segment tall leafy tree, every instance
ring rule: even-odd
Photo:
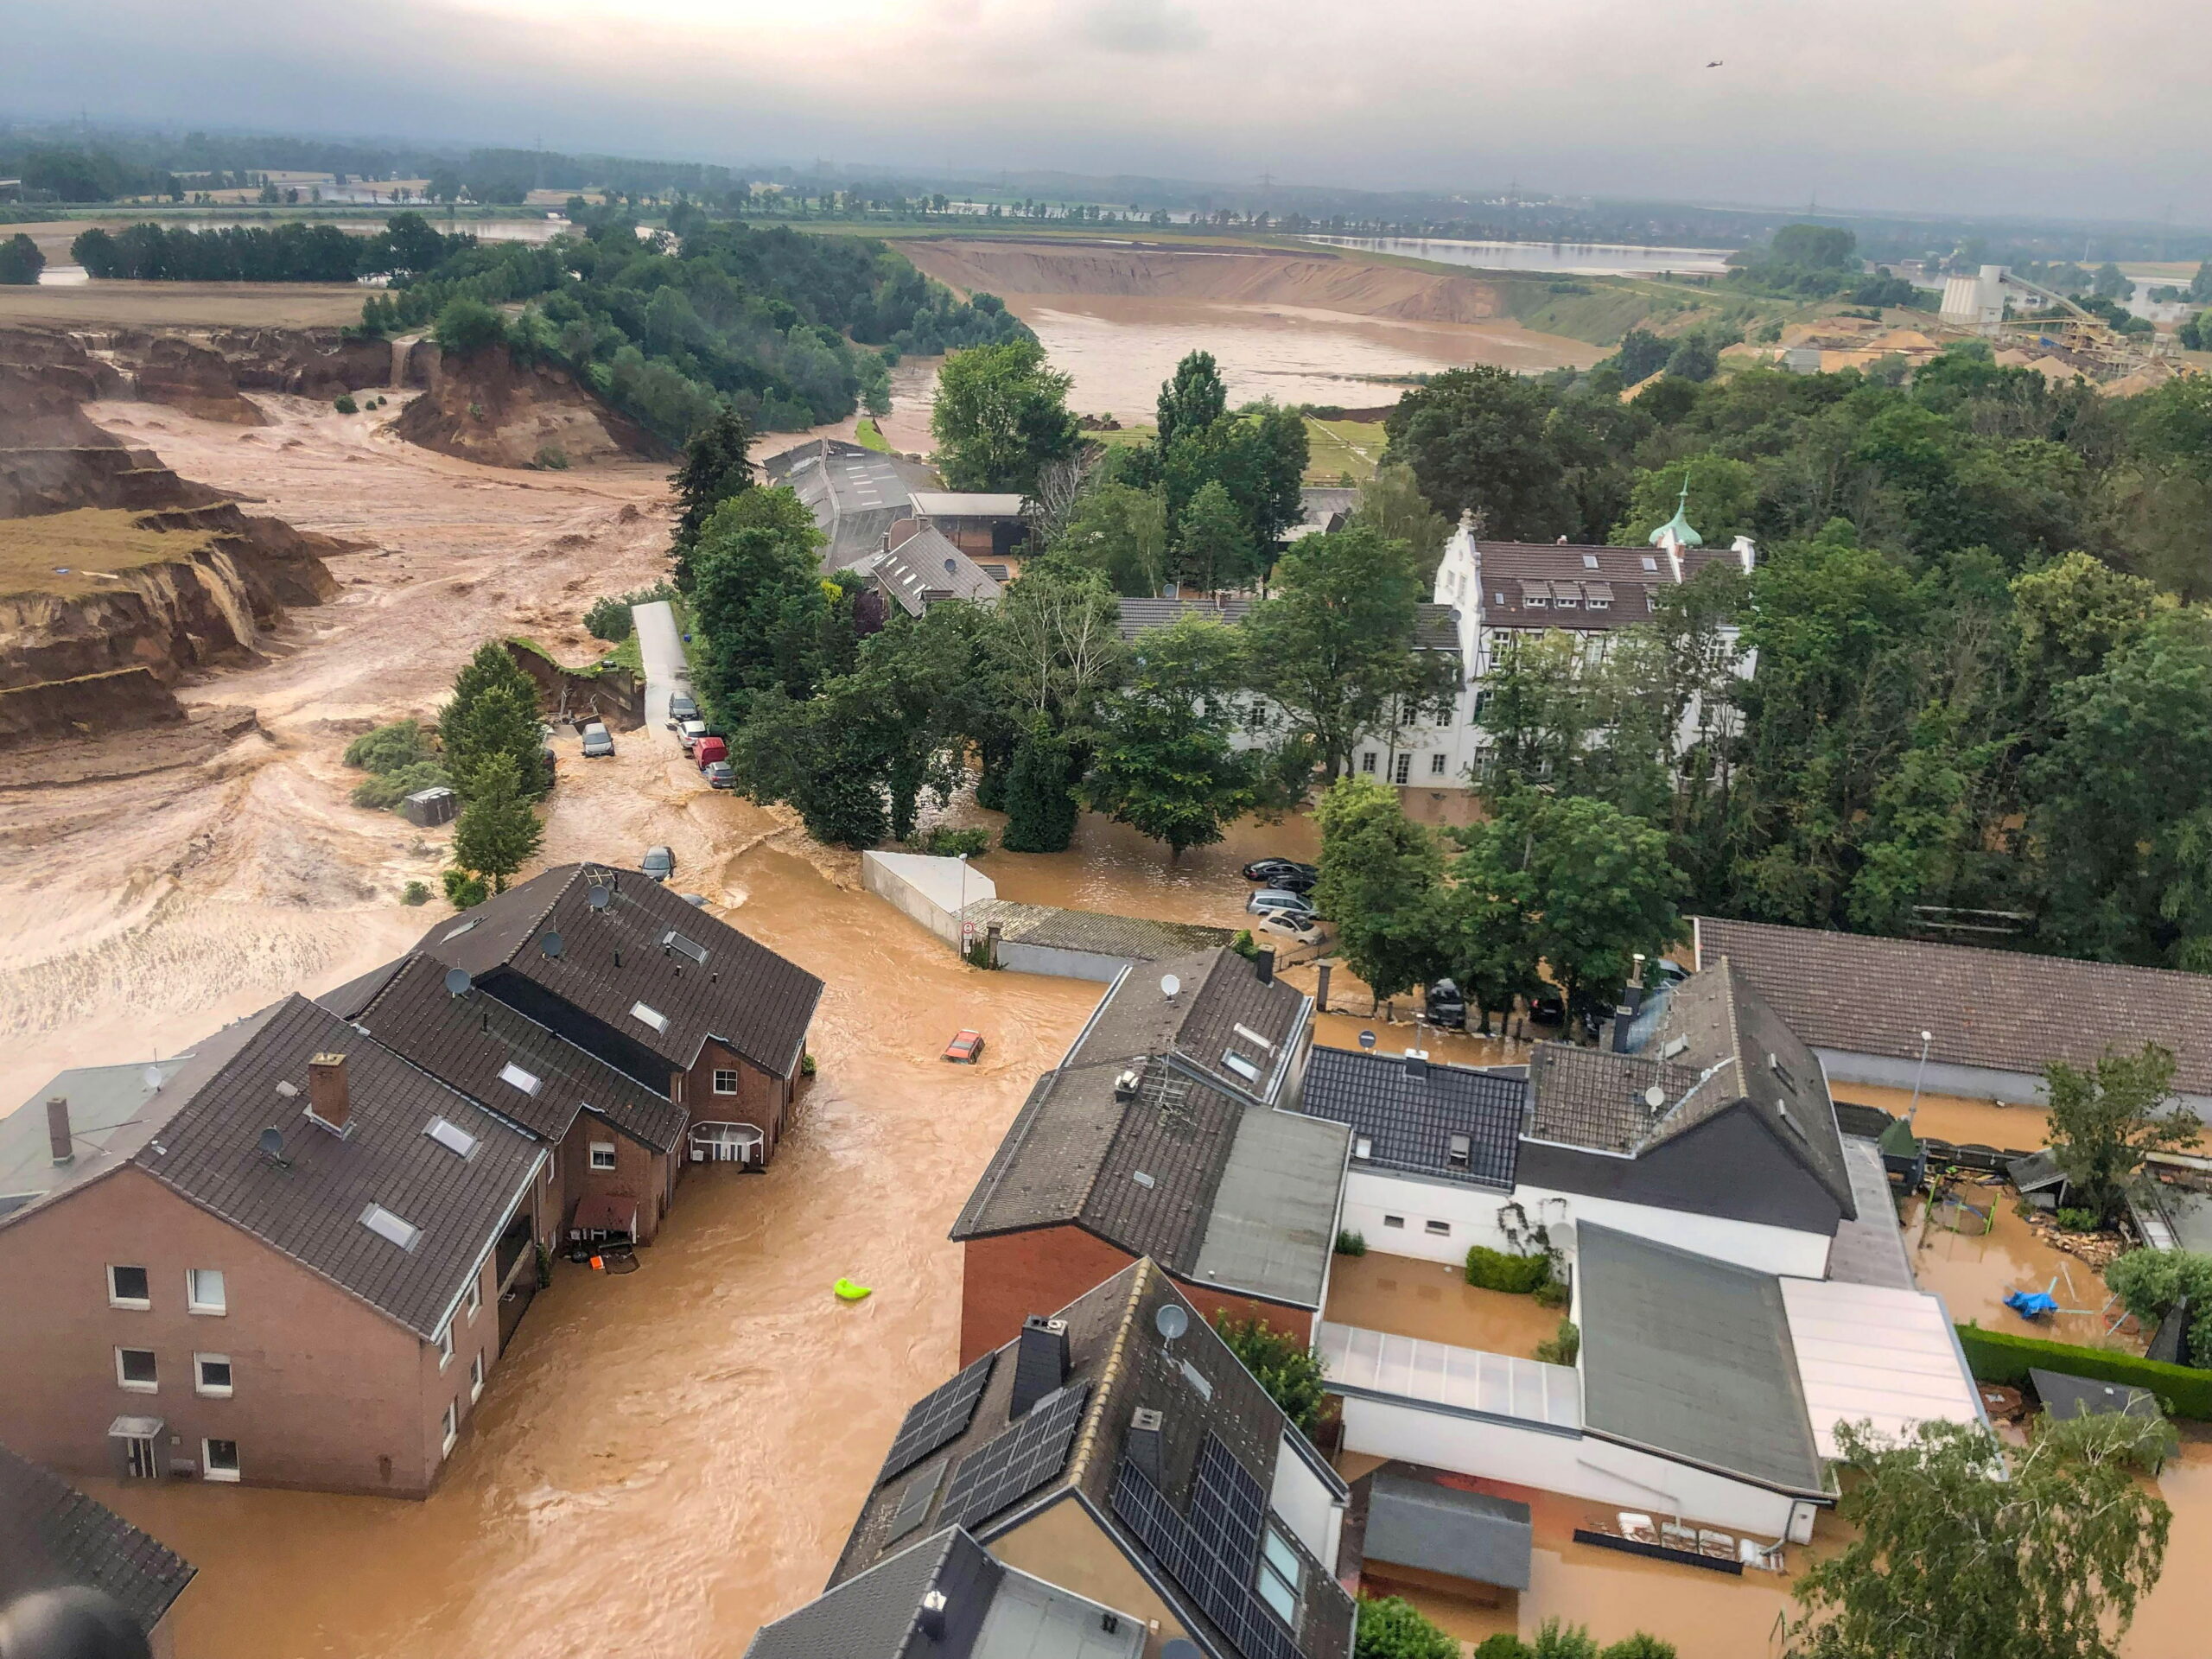
[[[1532,941],[1573,1013],[1594,1020],[1616,1004],[1638,953],[1656,957],[1677,940],[1684,931],[1676,905],[1685,882],[1669,859],[1665,836],[1645,822],[1623,813],[1606,802],[1586,797],[1548,797],[1522,790],[1497,805],[1499,832],[1508,851],[1516,832],[1523,842],[1523,865],[1534,905]]]
[[[1414,555],[1424,582],[1432,580],[1452,530],[1451,523],[1433,508],[1422,493],[1411,467],[1399,461],[1383,465],[1359,489],[1356,510],[1360,519],[1388,538],[1405,542]]]
[[[2204,1124],[2172,1094],[2177,1058],[2171,1050],[2147,1043],[2139,1053],[2105,1053],[2087,1071],[2057,1061],[2046,1066],[2051,1154],[2066,1174],[2073,1203],[2111,1221],[2124,1207],[2126,1191],[2152,1152],[2195,1148],[2202,1140]]]
[[[1158,594],[1169,574],[1171,560],[1166,495],[1160,488],[1141,488],[1103,478],[1084,491],[1075,503],[1065,527],[1052,545],[1052,555],[1067,565],[1100,573],[1116,593],[1133,597]]]
[[[2157,1584],[2165,1559],[2171,1510],[2139,1478],[2171,1448],[2171,1430],[2162,1421],[2116,1414],[2044,1421],[2028,1447],[2012,1452],[1980,1426],[1929,1421],[1899,1441],[1876,1438],[1863,1423],[1838,1426],[1847,1473],[1838,1510],[1853,1533],[1840,1550],[1816,1557],[1791,1588],[1803,1611],[1789,1627],[1788,1651],[1799,1659],[2113,1659],[2140,1601]]]
[[[1227,408],[1227,394],[1213,355],[1203,351],[1193,351],[1180,360],[1171,379],[1162,385],[1157,402],[1157,440],[1162,447],[1171,446],[1183,434],[1205,431],[1224,416]]]
[[[683,461],[670,479],[680,511],[674,537],[679,587],[689,586],[688,555],[711,513],[724,501],[753,486],[753,467],[748,455],[753,435],[742,416],[727,404],[685,443]]]
[[[1033,493],[1043,467],[1066,460],[1076,449],[1079,432],[1065,401],[1072,379],[1047,367],[1044,350],[1033,339],[1020,339],[956,353],[948,358],[939,373],[931,423],[945,480],[954,489]]]
[[[1386,421],[1390,460],[1410,465],[1425,498],[1450,518],[1471,510],[1479,515],[1485,535],[1502,539],[1549,540],[1558,532],[1558,462],[1545,434],[1553,397],[1542,385],[1493,365],[1447,371],[1404,394]]]
[[[1370,988],[1376,1005],[1438,976],[1449,962],[1440,913],[1443,855],[1428,830],[1408,818],[1395,790],[1356,776],[1338,779],[1321,797],[1314,814],[1322,836],[1320,874],[1313,894],[1315,907],[1338,928],[1337,948],[1349,966]]]
[[[817,550],[821,537],[809,517],[802,524],[785,521],[777,509],[754,500],[790,493],[754,490],[727,501],[710,515],[692,552],[694,630],[702,646],[699,684],[709,709],[727,722],[743,720],[753,696],[775,685],[794,698],[810,696],[823,678],[821,651],[825,620],[840,590],[821,576]]]
[[[439,734],[448,771],[464,806],[479,789],[479,776],[488,761],[501,758],[513,761],[518,787],[532,800],[543,795],[550,784],[543,765],[543,738],[535,685],[499,642],[486,641],[457,675],[452,696],[440,715]]]
[[[851,680],[838,682],[822,696],[794,700],[780,684],[770,683],[750,696],[747,719],[734,734],[731,760],[741,789],[752,800],[786,802],[798,811],[810,836],[822,843],[867,849],[883,841],[890,824],[886,789],[887,762],[881,730]]]
[[[1088,805],[1170,847],[1171,856],[1222,840],[1227,825],[1259,803],[1262,757],[1234,746],[1230,734],[1241,721],[1242,647],[1235,633],[1220,623],[1193,615],[1145,634],[1135,652],[1128,683],[1107,699],[1084,791]]]
[[[522,770],[511,754],[495,753],[483,760],[474,771],[471,795],[455,825],[452,853],[456,866],[490,880],[493,893],[504,892],[509,882],[538,851],[544,834],[524,785]]]
[[[1342,774],[1363,738],[1408,722],[1424,707],[1440,706],[1452,696],[1457,669],[1447,655],[1416,650],[1415,625],[1423,588],[1412,550],[1356,521],[1341,531],[1303,537],[1278,562],[1275,594],[1255,606],[1246,623],[1253,687],[1274,700],[1297,728],[1309,736],[1329,775]]]
[[[1078,815],[1075,788],[1077,770],[1069,740],[1040,720],[1020,740],[1013,755],[1006,790],[1007,823],[1001,836],[1001,844],[1007,851],[1044,853],[1063,852],[1071,842]]]
[[[1184,509],[1176,528],[1182,576],[1208,594],[1243,586],[1258,574],[1255,550],[1247,523],[1224,485],[1216,479],[1203,485]]]

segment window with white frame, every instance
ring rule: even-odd
[[[480,1396],[485,1382],[485,1363],[483,1351],[480,1350],[473,1357],[470,1370],[470,1398],[473,1403]]]
[[[232,1363],[228,1355],[194,1353],[194,1391],[204,1397],[230,1398],[233,1392],[233,1375]]]
[[[451,1324],[449,1319],[438,1333],[435,1342],[439,1355],[439,1363],[442,1370],[451,1361],[454,1352],[453,1334]]]
[[[201,1315],[220,1315],[227,1313],[226,1279],[221,1269],[191,1268],[187,1271],[188,1308],[191,1313]]]
[[[442,1416],[442,1456],[450,1454],[457,1440],[458,1421],[458,1401],[448,1404]]]
[[[1430,772],[1433,776],[1440,776],[1445,773],[1446,767],[1446,757],[1443,753],[1440,752],[1431,755]]]
[[[1470,1166],[1471,1147],[1471,1136],[1454,1134],[1449,1137],[1447,1146],[1447,1162],[1451,1167],[1465,1169]]]
[[[1269,1526],[1262,1537],[1257,1588],[1262,1599],[1294,1630],[1297,1630],[1302,1589],[1303,1567],[1294,1548],[1276,1528]]]
[[[617,1167],[617,1152],[614,1143],[594,1141],[589,1146],[589,1167],[596,1171],[612,1171]]]
[[[124,1389],[135,1392],[155,1393],[158,1391],[157,1365],[155,1351],[119,1347],[115,1350],[118,1382]]]
[[[203,1455],[202,1466],[203,1477],[209,1481],[235,1483],[240,1479],[240,1465],[238,1444],[233,1440],[207,1439],[202,1441]]]
[[[107,1268],[111,1306],[139,1310],[150,1309],[149,1273],[144,1267],[111,1265]]]
[[[1363,772],[1372,773],[1376,770],[1377,756],[1372,750],[1362,753],[1360,759],[1361,769]]]
[[[715,1069],[713,1073],[713,1092],[719,1096],[731,1096],[739,1093],[739,1072],[734,1069]]]
[[[480,1278],[472,1278],[465,1293],[464,1306],[466,1319],[472,1323],[480,1310],[482,1300],[481,1294]]]
[[[1442,1220],[1430,1219],[1425,1222],[1425,1231],[1428,1236],[1449,1236],[1451,1230],[1449,1224]]]
[[[1401,785],[1409,782],[1412,755],[1408,753],[1396,755],[1393,772],[1393,781]]]
[[[1406,1219],[1402,1216],[1395,1216],[1385,1214],[1382,1218],[1384,1228],[1403,1230]]]

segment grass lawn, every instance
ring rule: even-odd
[[[1383,423],[1322,420],[1309,416],[1306,419],[1310,454],[1304,481],[1315,485],[1335,485],[1347,474],[1357,483],[1373,477],[1386,444]]]
[[[855,441],[863,447],[880,453],[892,454],[892,448],[884,437],[877,423],[872,418],[863,417],[856,424]]]

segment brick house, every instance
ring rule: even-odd
[[[441,965],[468,974],[472,993],[508,1007],[671,1103],[682,1116],[681,1161],[725,1160],[765,1168],[790,1125],[804,1067],[805,1037],[823,982],[639,873],[581,863],[557,867],[429,930],[416,949]],[[631,1156],[641,1209],[665,1209],[674,1177],[639,1154]]]
[[[54,1078],[45,1101],[0,1121],[0,1319],[8,1333],[10,1382],[0,1394],[0,1440],[58,1471],[145,1478],[190,1474],[209,1480],[420,1497],[431,1489],[537,1280],[537,1248],[552,1243],[559,1224],[547,1147],[314,1003],[294,995],[213,1034],[188,1055],[155,1065],[86,1068]]]
[[[962,1211],[950,1236],[963,1244],[961,1355],[965,1363],[1014,1338],[1028,1313],[1067,1303],[1141,1257],[1152,1258],[1206,1316],[1257,1317],[1306,1342],[1325,1299],[1350,1142],[1344,1127],[1286,1109],[1295,1096],[1311,1035],[1312,1000],[1234,952],[1216,949],[1118,976],[1058,1066],[1040,1077]]]
[[[145,1635],[153,1659],[169,1659],[175,1650],[168,1612],[197,1573],[194,1567],[110,1510],[47,1470],[0,1445],[0,1646],[8,1643],[8,1611],[22,1598],[67,1588],[89,1588],[108,1598]]]
[[[1013,1340],[986,1354],[910,1409],[865,1500],[823,1595],[757,1633],[747,1659],[893,1659],[897,1656],[1049,1653],[1130,1659],[1193,1650],[1214,1659],[1349,1659],[1356,1605],[1337,1579],[1347,1488],[1155,1263],[1140,1261],[1054,1313],[1025,1319]]]

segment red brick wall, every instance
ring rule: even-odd
[[[1136,1258],[1077,1226],[1063,1225],[968,1240],[964,1244],[960,1361],[963,1366],[1018,1337],[1023,1320],[1031,1314],[1055,1313],[1128,1266]],[[1178,1280],[1176,1284],[1209,1320],[1223,1310],[1236,1319],[1259,1316],[1277,1330],[1311,1341],[1313,1313],[1225,1294]]]
[[[620,1190],[638,1200],[639,1243],[650,1243],[656,1235],[667,1206],[672,1154],[658,1154],[589,1114],[580,1114],[557,1153],[567,1202],[559,1217],[563,1240],[579,1201],[588,1195]],[[613,1171],[596,1170],[590,1166],[590,1150],[594,1144],[613,1145],[617,1163]]]
[[[680,1097],[687,1109],[687,1122],[722,1122],[749,1123],[763,1131],[763,1161],[772,1161],[790,1117],[791,1084],[771,1075],[711,1039],[704,1044],[695,1067],[682,1076]],[[717,1095],[713,1089],[716,1070],[737,1071],[738,1092],[734,1095]]]
[[[0,1389],[0,1441],[67,1474],[111,1472],[106,1429],[118,1414],[158,1416],[175,1440],[170,1457],[200,1462],[202,1437],[237,1440],[244,1481],[252,1484],[423,1497],[442,1463],[441,1414],[456,1394],[467,1416],[468,1361],[477,1348],[497,1349],[497,1314],[488,1280],[475,1321],[456,1320],[454,1360],[441,1372],[436,1349],[330,1282],[131,1169],[123,1169],[0,1230],[0,1282],[9,1286],[4,1317],[7,1386]],[[110,1307],[105,1268],[111,1262],[149,1268],[151,1309]],[[124,1391],[116,1381],[115,1348],[150,1348],[157,1356],[158,1392]],[[228,1312],[218,1317],[186,1311],[186,1268],[222,1270]],[[226,1354],[234,1371],[232,1396],[212,1399],[194,1391],[194,1352]]]

